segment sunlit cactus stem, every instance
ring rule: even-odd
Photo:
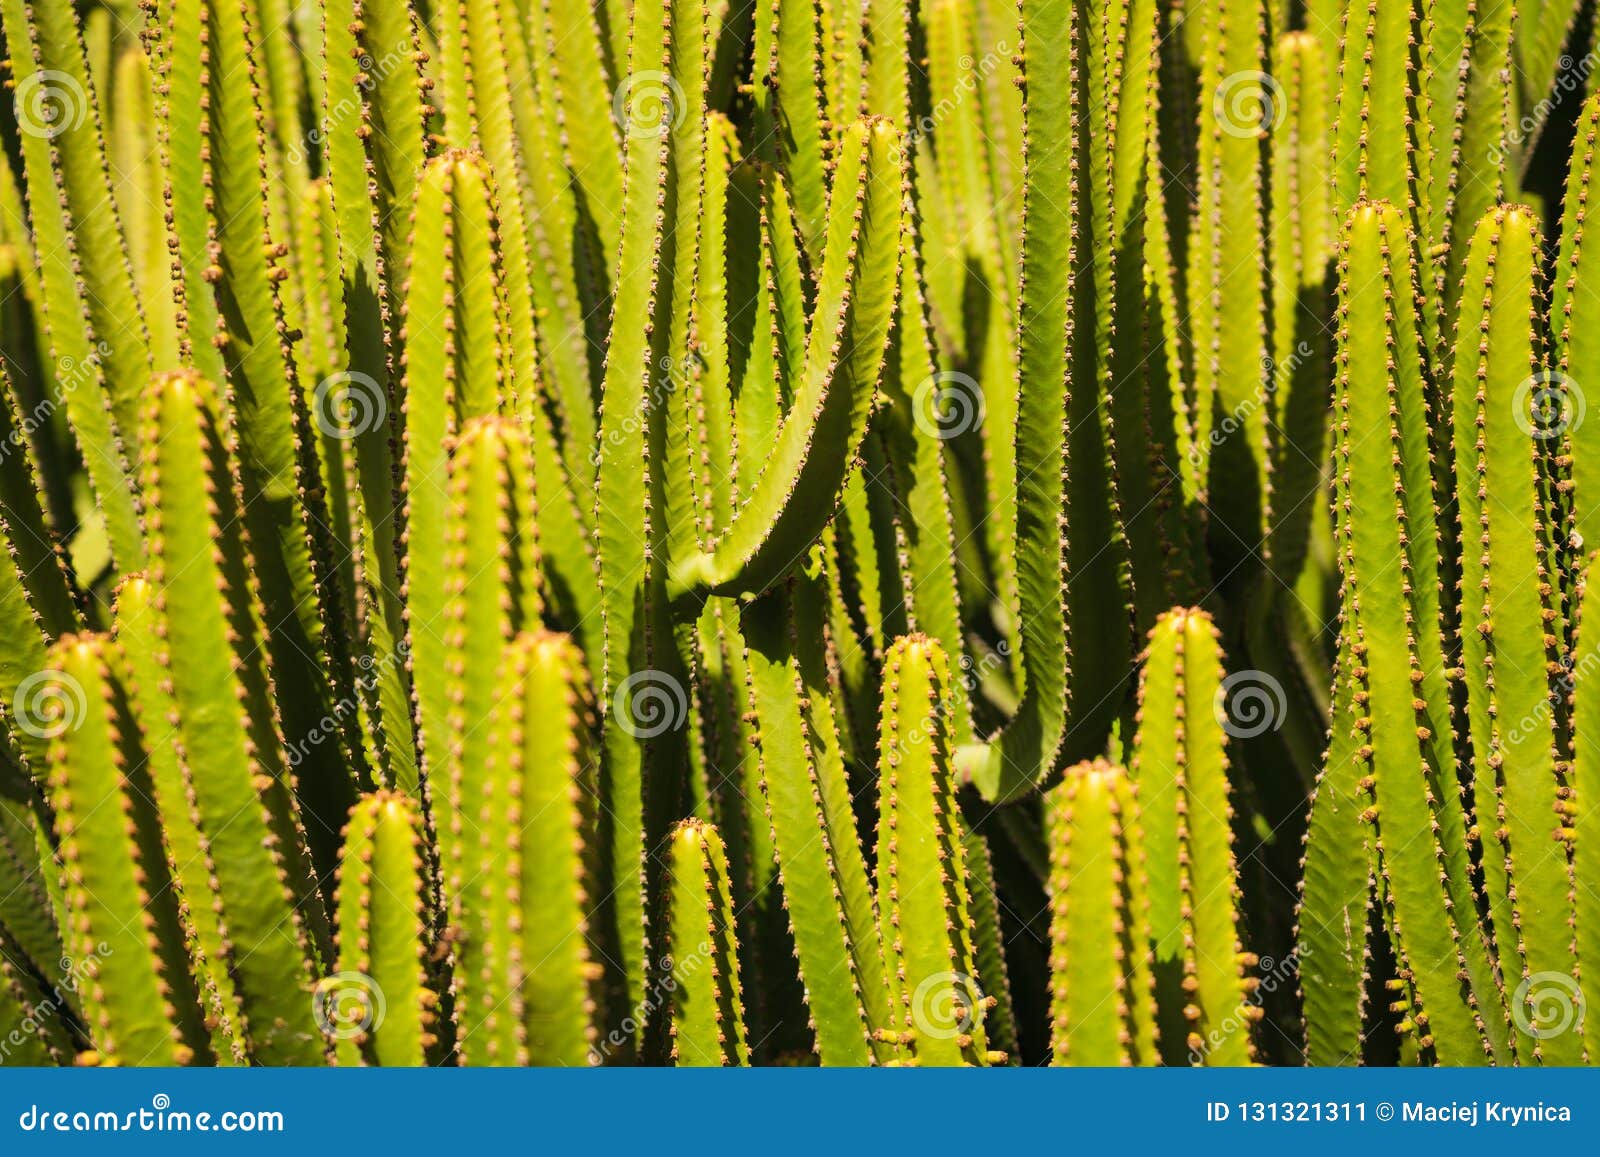
[[[321,1029],[333,1040],[338,1063],[345,1065],[423,1066],[435,1060],[438,1041],[437,994],[432,985],[427,907],[429,885],[425,871],[422,816],[415,802],[395,793],[381,792],[362,798],[353,809],[345,834],[336,901],[339,943],[337,971],[317,984],[316,999]]]
[[[673,1061],[680,1066],[748,1065],[750,1060],[740,988],[738,949],[725,847],[715,828],[691,819],[677,829],[670,850],[668,916],[666,946],[671,955],[673,976],[671,1033]]]

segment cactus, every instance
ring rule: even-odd
[[[1143,837],[1140,873],[1148,877],[1147,913],[1139,916],[1153,947],[1153,972],[1163,1017],[1163,1053],[1168,1063],[1182,1063],[1184,1055],[1211,1064],[1245,1064],[1253,1055],[1249,1026],[1257,1011],[1250,1001],[1255,982],[1245,974],[1253,959],[1242,952],[1233,868],[1228,743],[1221,707],[1225,693],[1217,629],[1203,611],[1178,609],[1163,615],[1152,629],[1141,675],[1132,775],[1137,788]]]
[[[749,1065],[749,1053],[740,992],[739,966],[726,852],[715,828],[689,819],[674,833],[668,872],[670,892],[667,946],[671,954],[673,985],[671,1030],[673,1062],[680,1066]]]
[[[359,801],[352,810],[341,860],[336,904],[339,932],[338,970],[318,984],[324,1031],[333,1036],[339,1064],[424,1065],[435,1055],[437,993],[430,988],[427,913],[427,880],[424,872],[421,816],[414,800],[382,791]]]
[[[1048,801],[1051,845],[1051,944],[1052,948],[1051,1049],[1056,1064],[1123,1065],[1156,1062],[1157,1013],[1152,973],[1149,886],[1144,867],[1145,850],[1133,784],[1124,770],[1101,760],[1070,767]]]
[[[0,1],[9,100],[0,107],[0,1031],[4,1062],[411,1065],[1244,1063],[1566,1064],[1594,1060],[1600,916],[1594,902],[1595,620],[1597,288],[1587,217],[1600,96],[1581,101],[1583,5],[1239,0],[676,0],[652,7],[619,0]]]
[[[155,807],[144,745],[128,689],[129,676],[114,643],[101,636],[74,635],[63,638],[50,653],[50,669],[68,687],[82,691],[84,719],[72,720],[50,748],[50,793],[56,809],[65,898],[72,933],[68,947],[87,965],[92,982],[84,996],[93,1054],[101,1062],[124,1065],[205,1063],[208,1049],[197,984],[189,964],[184,896],[175,886]],[[129,912],[140,912],[142,919],[126,920]]]

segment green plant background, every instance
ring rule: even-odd
[[[1599,529],[1600,279],[1583,241],[1599,117],[1590,0],[141,0],[0,0],[6,91],[0,127],[0,1061],[11,1064],[430,1065],[1581,1064],[1600,1053],[1600,838],[1584,798],[1600,757],[1600,656],[1585,578]]]

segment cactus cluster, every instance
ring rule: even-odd
[[[1599,117],[1591,3],[1304,0],[0,0],[0,1063],[144,1065],[903,1065],[1582,1064],[1600,1053],[1600,835],[1586,783],[1600,772],[1600,418],[1584,420],[1600,378],[1600,267],[1584,236]]]

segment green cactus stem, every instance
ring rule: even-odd
[[[679,1066],[749,1065],[750,1059],[740,987],[739,957],[726,850],[716,828],[696,820],[686,820],[674,834],[669,852],[666,945],[672,960],[673,989],[670,1032],[673,1062]]]
[[[953,718],[951,674],[943,650],[924,635],[896,640],[885,659],[879,747],[880,761],[877,873],[878,907],[893,1017],[891,1032],[900,1062],[921,1065],[986,1064],[990,1058],[984,1021],[995,999],[983,996],[971,924],[971,899],[962,821],[956,799],[952,756]]]
[[[127,670],[116,645],[103,636],[70,635],[51,650],[49,670],[80,715],[62,715],[50,751],[50,798],[57,817],[65,897],[70,923],[66,946],[90,979],[82,993],[90,1038],[98,1061],[122,1065],[204,1064],[211,1058],[208,1037],[200,1012],[199,990],[186,947],[189,934],[183,896],[175,884],[156,809],[141,729],[134,715]]]
[[[1536,974],[1573,975],[1576,962],[1571,943],[1572,880],[1558,813],[1562,781],[1556,758],[1556,721],[1549,674],[1559,662],[1552,565],[1543,521],[1547,516],[1538,462],[1539,428],[1527,394],[1541,372],[1542,351],[1530,319],[1542,305],[1537,270],[1539,224],[1530,210],[1511,205],[1490,211],[1476,227],[1462,283],[1485,288],[1462,294],[1452,388],[1458,512],[1462,543],[1460,591],[1462,666],[1480,677],[1468,679],[1468,721],[1474,756],[1473,791],[1494,929],[1515,1021],[1530,1016],[1526,986]],[[1526,1034],[1512,1038],[1518,1054],[1551,1063],[1576,1063],[1582,1056],[1578,1034],[1530,1039]]]
[[[322,1058],[321,1040],[311,1014],[311,984],[329,943],[325,909],[308,860],[277,717],[267,654],[262,645],[265,629],[238,488],[232,437],[215,386],[191,373],[174,373],[151,381],[145,411],[141,481],[160,639],[158,660],[172,687],[181,757],[211,876],[210,891],[227,931],[220,960],[238,986],[243,1031],[253,1058],[264,1063],[314,1063]]]
[[[1050,1015],[1052,1062],[1058,1065],[1121,1065],[1154,1063],[1157,1054],[1155,994],[1152,980],[1148,891],[1138,807],[1133,784],[1124,770],[1101,760],[1072,766],[1048,796],[1052,970]]]
[[[430,1062],[437,1044],[437,997],[430,972],[423,820],[415,802],[398,794],[382,791],[362,798],[353,809],[344,836],[336,904],[339,934],[338,970],[318,983],[317,996],[323,1031],[332,1037],[340,1065],[422,1066]]]
[[[1233,869],[1229,770],[1222,657],[1216,629],[1207,613],[1196,608],[1170,611],[1152,629],[1141,675],[1132,777],[1138,789],[1148,881],[1149,931],[1154,950],[1153,970],[1162,1012],[1162,1051],[1167,1063],[1244,1064],[1254,1058],[1251,1026],[1261,1013],[1252,998],[1257,982],[1246,974],[1255,961],[1241,947],[1237,884]],[[1270,711],[1275,705],[1257,703],[1254,707]]]

